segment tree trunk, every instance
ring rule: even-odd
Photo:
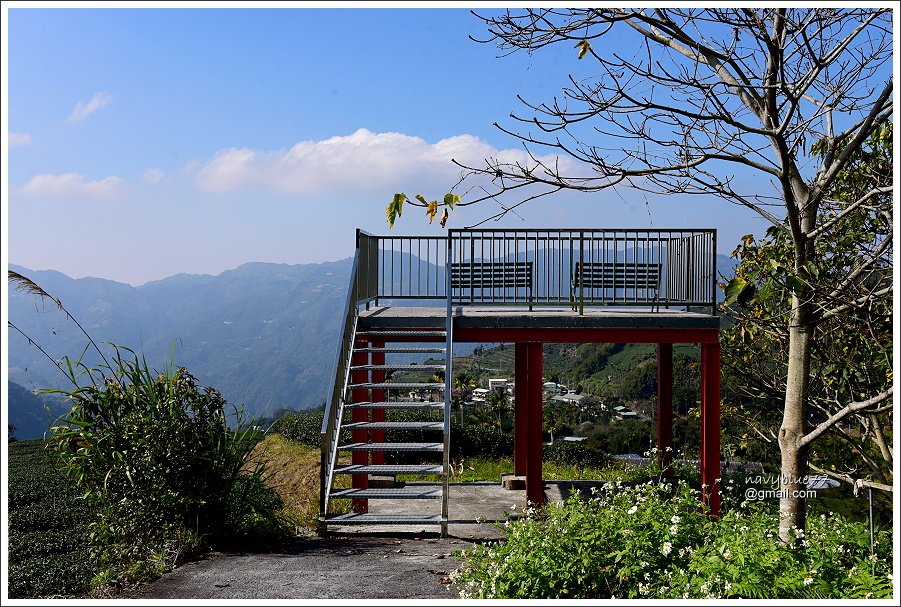
[[[789,353],[783,421],[779,433],[779,442],[781,454],[781,472],[779,481],[780,513],[779,535],[783,542],[794,541],[795,537],[792,528],[804,530],[806,525],[805,477],[807,473],[807,447],[800,445],[806,431],[807,401],[811,352],[811,308],[809,303],[802,303],[797,295],[793,295],[789,332]]]

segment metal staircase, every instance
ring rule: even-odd
[[[447,498],[450,398],[451,357],[447,355],[450,340],[445,329],[376,330],[358,329],[355,317],[350,345],[347,350],[344,388],[338,398],[338,409],[329,444],[330,458],[323,457],[323,490],[320,521],[324,532],[336,526],[355,525],[437,525],[443,536],[447,534]],[[444,354],[445,364],[435,365],[385,362],[405,354],[417,355]],[[393,373],[421,372],[445,373],[445,382],[390,380]],[[379,506],[379,500],[426,500],[435,504],[425,512],[423,507],[407,508],[399,513],[395,503],[389,512]],[[329,514],[331,500],[349,500],[351,504],[350,513]],[[405,483],[396,479],[400,475],[422,475],[435,478],[434,482]],[[351,488],[335,488],[335,479],[349,474],[353,482]],[[349,454],[352,460],[350,464],[338,464],[340,454]],[[390,421],[395,412],[401,413],[402,421]],[[391,440],[392,435],[401,434],[405,440]],[[443,411],[442,419],[435,419],[435,411]],[[441,464],[433,462],[440,453]],[[435,342],[443,342],[440,348]]]

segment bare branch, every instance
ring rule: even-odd
[[[885,391],[867,400],[858,402],[850,403],[824,421],[819,424],[811,431],[801,438],[800,443],[803,447],[809,444],[824,432],[844,419],[849,415],[856,412],[874,408],[881,403],[893,396],[893,386]]]

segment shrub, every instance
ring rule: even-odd
[[[617,483],[606,485],[586,502],[574,496],[565,503],[531,511],[526,518],[504,523],[506,541],[476,546],[457,554],[464,564],[451,578],[463,597],[494,598],[729,598],[749,597],[788,598],[891,597],[891,538],[883,531],[875,554],[870,556],[866,527],[835,516],[811,519],[807,535],[799,533],[795,546],[782,545],[771,529],[778,516],[776,509],[757,503],[734,509],[716,521],[705,516],[696,491],[682,481],[671,484],[644,484],[631,487]]]
[[[248,532],[248,520],[261,519],[276,527],[271,498],[259,489],[262,470],[248,459],[259,433],[240,429],[240,414],[236,409],[232,418],[239,430],[230,429],[225,400],[212,388],[199,388],[194,377],[183,368],[160,374],[152,373],[144,360],[125,348],[117,348],[113,366],[72,373],[76,385],[87,378],[89,385],[65,393],[72,405],[62,424],[54,428],[54,441],[68,475],[78,486],[97,513],[91,528],[92,549],[103,580],[125,582],[157,576],[203,543]]]
[[[274,422],[270,428],[270,432],[276,433],[305,445],[319,448],[321,444],[321,429],[324,413],[321,409],[312,411],[285,415]]]
[[[551,461],[562,465],[573,466],[580,468],[586,467],[600,469],[606,468],[614,463],[614,458],[586,440],[580,442],[558,441],[544,447],[543,456],[544,461]]]

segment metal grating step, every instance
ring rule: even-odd
[[[333,492],[331,497],[337,499],[345,499],[349,498],[358,499],[362,498],[373,499],[442,499],[442,487],[420,486],[406,486],[408,487],[395,488],[345,489]]]
[[[349,443],[338,447],[339,450],[352,451],[401,451],[424,452],[443,452],[443,443],[438,442],[422,443],[383,443]]]
[[[439,475],[443,473],[443,467],[440,465],[425,465],[421,464],[411,465],[389,465],[391,464],[361,465],[348,465],[335,468],[334,474],[364,474],[385,475],[408,474],[432,474]]]
[[[355,422],[343,424],[342,428],[346,430],[375,430],[382,429],[387,430],[400,429],[423,430],[435,430],[439,431],[443,430],[444,426],[443,422],[427,421],[399,422],[393,422],[380,421],[376,422]]]
[[[344,525],[367,524],[408,525],[429,524],[441,524],[441,515],[433,514],[365,514],[348,513],[329,516],[324,519],[324,522],[328,524],[340,524]]]
[[[428,347],[405,347],[399,346],[397,347],[379,347],[355,348],[353,352],[368,353],[446,353],[446,348]]]
[[[391,402],[373,402],[351,403],[345,405],[345,409],[443,409],[445,405],[441,402],[413,402],[393,401]]]
[[[352,366],[351,370],[387,371],[392,370],[445,370],[445,365],[431,365],[399,364],[397,365],[368,365]]]
[[[356,333],[356,337],[446,337],[446,331],[442,330],[423,330],[419,331],[401,330],[394,331],[388,330],[361,331]]]
[[[351,390],[376,389],[377,390],[404,389],[441,390],[445,388],[445,383],[403,383],[399,382],[383,383],[368,383],[352,384],[347,387]]]

